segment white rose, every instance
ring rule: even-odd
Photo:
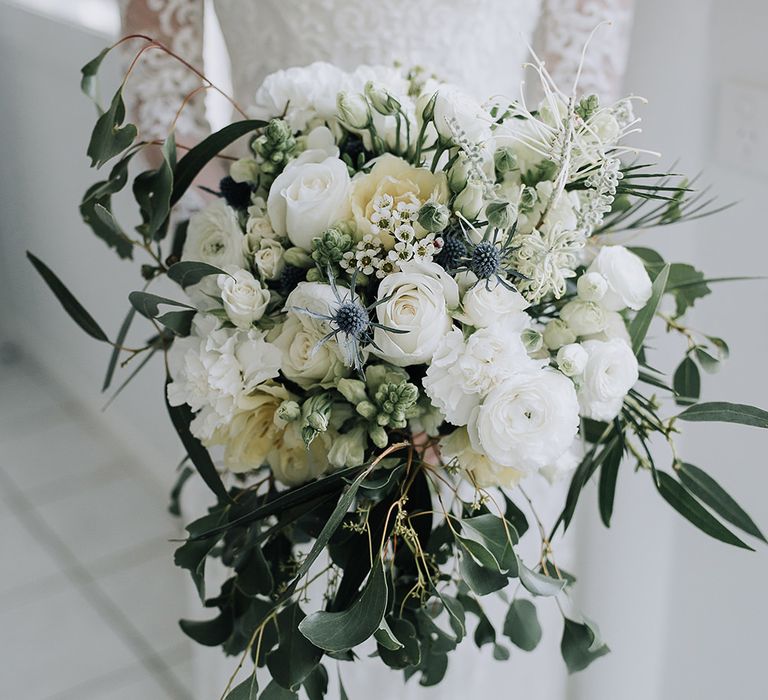
[[[604,309],[596,303],[577,299],[567,303],[561,310],[560,317],[577,336],[582,336],[597,333],[603,330],[606,324]]]
[[[572,343],[576,340],[576,335],[562,319],[556,318],[549,321],[543,331],[543,340],[548,349],[552,350],[556,350],[562,346]]]
[[[350,178],[346,164],[338,158],[330,157],[316,163],[301,159],[310,152],[305,152],[302,156],[291,162],[275,180],[271,187],[267,205],[269,217],[273,228],[278,235],[287,235],[294,245],[309,251],[313,240],[333,224],[344,218],[349,208]]]
[[[401,271],[385,277],[379,287],[378,300],[388,299],[376,307],[378,323],[401,332],[396,334],[377,327],[374,332],[374,343],[380,348],[372,351],[392,364],[401,367],[429,362],[441,340],[452,328],[452,321],[448,311],[458,305],[459,293],[457,284],[439,265],[432,263],[407,262],[401,265]]]
[[[180,259],[204,262],[220,268],[230,264],[242,268],[245,264],[243,249],[243,235],[236,212],[225,203],[223,199],[218,199],[202,210],[192,215],[190,219],[186,238]]]
[[[514,375],[493,389],[473,414],[468,425],[468,432],[474,449],[485,454],[493,462],[528,473],[555,461],[569,448],[577,432],[579,423],[579,407],[573,383],[561,373],[551,368],[546,368],[533,373]]]
[[[297,421],[288,424],[284,431],[276,436],[272,450],[269,454],[267,460],[276,479],[287,486],[296,486],[318,477],[328,470],[329,465],[327,456],[332,444],[332,436],[325,432],[318,434],[308,448],[305,444]]]
[[[580,299],[590,302],[599,302],[606,294],[608,287],[607,280],[599,272],[587,272],[580,276],[577,282],[577,292]]]
[[[283,246],[277,241],[273,239],[262,239],[259,243],[258,247],[253,253],[253,264],[262,278],[266,280],[273,280],[278,278],[281,274],[285,266],[283,258],[285,252]]]
[[[225,266],[225,271],[229,274],[221,274],[217,276],[216,281],[220,292],[223,305],[229,319],[238,328],[247,329],[263,316],[270,299],[269,291],[261,286],[251,273],[243,269],[238,269],[233,266]]]
[[[464,137],[471,143],[479,144],[490,138],[493,119],[477,100],[463,92],[457,87],[447,84],[442,84],[437,88],[433,119],[437,132],[444,141],[454,143],[455,139],[455,128],[464,133]]]
[[[328,285],[314,282],[302,282],[294,289],[286,300],[287,317],[274,341],[274,345],[279,348],[282,354],[281,368],[284,375],[305,389],[318,385],[325,388],[334,386],[340,377],[346,376],[350,371],[344,364],[337,342],[332,341],[320,342],[332,330],[327,322],[299,310],[304,309],[317,313],[328,314],[337,304],[332,288]]]
[[[570,377],[581,374],[586,366],[588,359],[588,354],[580,344],[576,343],[572,343],[559,348],[556,359],[559,369],[565,375]]]
[[[616,338],[621,339],[629,345],[631,345],[631,341],[626,324],[622,316],[617,312],[606,311],[604,315],[606,323],[604,329],[600,332],[595,334],[584,336],[583,340],[610,340]]]
[[[499,324],[521,331],[528,327],[531,318],[524,311],[531,305],[518,291],[509,289],[497,281],[488,282],[482,279],[465,293],[462,300],[462,314],[457,316],[461,321],[478,328],[482,328]]]
[[[484,201],[484,190],[482,184],[478,182],[470,180],[459,194],[455,198],[453,204],[454,211],[459,212],[465,218],[471,221],[477,218],[483,207]]]
[[[610,421],[619,414],[625,396],[638,379],[638,363],[629,345],[624,340],[614,339],[609,341],[587,340],[582,345],[588,355],[588,361],[579,381],[578,397],[582,413],[586,417],[602,421]]]
[[[525,474],[517,469],[503,466],[491,461],[487,456],[474,450],[471,443],[466,428],[460,428],[440,440],[440,454],[445,464],[454,465],[466,473],[467,479],[475,486],[481,488],[489,488],[494,487],[511,488],[515,486]]]
[[[537,371],[547,360],[534,361],[528,355],[518,331],[502,326],[477,330],[465,342],[462,332],[456,328],[443,338],[434,355],[423,380],[424,389],[434,405],[441,410],[449,422],[458,426],[467,424],[473,411],[490,391],[502,381],[515,373]]]
[[[603,247],[589,268],[587,272],[597,272],[603,275],[607,282],[607,290],[600,302],[603,307],[610,311],[619,311],[628,307],[634,310],[642,309],[650,298],[652,291],[652,283],[643,263],[639,257],[622,246],[617,245]]]

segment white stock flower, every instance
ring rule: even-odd
[[[580,276],[577,282],[577,289],[578,297],[583,300],[589,302],[599,302],[606,294],[608,287],[607,281],[603,275],[598,272],[587,272]]]
[[[582,344],[588,355],[588,361],[578,383],[578,397],[582,415],[596,420],[605,421],[613,420],[619,413],[625,396],[638,380],[638,365],[637,360],[629,345],[622,339],[613,339],[608,341],[588,340]]]
[[[290,163],[272,184],[267,203],[268,212],[272,227],[278,235],[286,235],[294,245],[309,251],[313,240],[333,224],[344,218],[348,211],[349,201],[350,179],[346,163],[335,157],[325,157],[317,163],[311,158],[326,156],[322,151],[306,151]]]
[[[345,365],[337,343],[331,339],[321,345],[320,341],[331,331],[330,325],[324,320],[315,318],[300,309],[305,309],[317,313],[328,314],[337,304],[332,288],[328,285],[315,282],[302,282],[291,292],[286,301],[287,316],[277,336],[273,341],[280,350],[282,357],[281,369],[285,376],[305,389],[318,385],[327,388],[335,385],[339,378],[348,374],[349,370]]]
[[[440,441],[440,454],[445,464],[454,465],[464,472],[469,482],[480,488],[489,488],[494,487],[511,488],[515,486],[525,474],[519,470],[501,465],[491,461],[485,454],[474,451],[466,429],[462,427],[443,437]]]
[[[281,274],[285,266],[283,258],[285,250],[283,246],[277,241],[273,239],[265,238],[260,240],[257,248],[253,252],[253,265],[264,280],[273,280],[278,278]]]
[[[270,300],[270,293],[246,270],[237,268],[233,266],[226,266],[224,269],[227,274],[221,274],[216,277],[216,282],[220,292],[223,305],[229,319],[237,328],[248,329],[256,321],[262,317]]]
[[[503,325],[477,330],[465,342],[461,331],[454,327],[438,346],[423,381],[424,389],[434,405],[442,411],[448,421],[455,425],[466,425],[472,412],[492,389],[506,378],[516,373],[536,371],[547,361],[534,361],[527,354],[519,332]]]
[[[594,302],[583,301],[578,298],[569,302],[561,309],[560,317],[577,336],[583,336],[598,333],[604,329],[606,324],[605,311],[601,306]]]
[[[233,265],[241,268],[245,266],[243,247],[243,235],[236,212],[220,198],[194,214],[190,219],[186,239],[182,250],[181,261],[200,261],[221,268],[227,265]]]
[[[636,255],[621,245],[603,247],[588,269],[588,272],[599,272],[607,281],[607,291],[599,303],[606,309],[610,311],[619,311],[628,307],[634,310],[640,310],[650,298],[652,291],[652,284],[642,260]]]
[[[462,321],[477,328],[499,325],[504,325],[519,331],[526,329],[530,322],[530,317],[524,311],[531,305],[518,291],[509,289],[497,281],[480,280],[471,288],[464,293],[462,300],[462,312],[456,316]]]
[[[401,271],[385,277],[379,287],[378,300],[388,299],[376,307],[377,319],[380,324],[402,332],[393,333],[377,327],[374,332],[374,342],[381,349],[372,351],[392,364],[401,367],[429,362],[441,340],[452,328],[452,321],[448,311],[458,306],[459,294],[457,283],[436,263],[409,262],[401,264]]]
[[[560,348],[557,353],[556,360],[560,371],[567,376],[571,377],[581,374],[586,366],[588,359],[588,354],[580,344],[576,343],[571,343]]]
[[[474,449],[485,454],[493,462],[529,473],[555,461],[569,448],[577,432],[579,423],[579,407],[573,382],[558,371],[547,367],[536,372],[513,375],[494,388],[472,415],[467,429]]]

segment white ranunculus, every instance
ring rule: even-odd
[[[477,144],[483,143],[491,137],[491,126],[494,120],[476,99],[468,95],[455,86],[448,84],[443,84],[437,87],[433,121],[436,129],[443,141],[455,143],[455,133],[454,129],[458,129],[470,143]]]
[[[638,379],[638,365],[637,360],[629,345],[620,338],[607,341],[589,340],[582,344],[588,355],[588,361],[579,381],[578,396],[582,414],[586,417],[602,421],[610,421],[619,414],[625,396]]]
[[[285,264],[283,259],[285,250],[278,240],[265,238],[260,240],[258,246],[253,252],[253,265],[264,280],[273,280],[278,278],[284,270]]]
[[[580,344],[576,343],[571,343],[560,348],[557,353],[556,360],[560,371],[567,376],[572,377],[581,374],[586,366],[588,359],[588,354]]]
[[[493,462],[528,473],[555,461],[569,448],[577,432],[579,423],[579,407],[573,382],[557,370],[546,368],[533,373],[513,375],[493,389],[480,406],[475,409],[468,425],[468,431],[474,449],[485,454]]]
[[[224,267],[226,274],[217,275],[216,281],[227,316],[234,325],[242,329],[248,329],[252,324],[263,316],[270,299],[270,293],[246,270],[237,268],[233,266]]]
[[[577,336],[571,328],[562,319],[556,318],[549,321],[545,327],[543,333],[543,337],[544,343],[549,350],[556,350],[565,345],[575,342]]]
[[[606,325],[605,312],[601,306],[594,302],[583,301],[578,299],[569,302],[561,309],[560,317],[577,336],[583,336],[601,332]]]
[[[374,332],[374,341],[379,349],[373,352],[392,364],[401,367],[429,362],[442,338],[451,330],[453,324],[448,311],[458,306],[459,294],[457,283],[437,263],[411,262],[401,264],[401,271],[389,275],[382,280],[378,293],[378,300],[388,299],[376,307],[377,319],[380,324],[393,329],[406,332],[393,333],[378,327]]]
[[[587,272],[598,272],[607,280],[607,291],[599,303],[606,309],[610,311],[619,311],[628,307],[634,310],[640,310],[650,298],[652,291],[652,283],[643,263],[639,257],[622,246],[615,245],[603,247],[589,268]]]
[[[577,282],[577,292],[580,299],[589,302],[599,302],[606,294],[608,287],[607,280],[599,272],[587,272],[580,276]]]
[[[491,461],[487,456],[474,450],[468,435],[466,428],[460,428],[440,439],[440,454],[445,464],[454,465],[464,472],[468,481],[478,488],[489,488],[494,487],[511,488],[515,486],[525,474],[517,469],[503,466]]]
[[[462,313],[456,316],[462,321],[477,328],[482,328],[499,324],[520,332],[529,326],[530,318],[524,311],[531,305],[518,291],[509,289],[497,281],[480,280],[470,289],[464,293],[462,300]]]
[[[243,247],[243,235],[236,212],[220,198],[192,216],[189,222],[186,239],[182,251],[181,260],[204,262],[220,268],[231,265],[241,268],[245,266]]]
[[[583,340],[600,340],[604,341],[616,338],[624,340],[629,345],[631,345],[631,341],[627,327],[622,315],[617,312],[605,311],[605,326],[601,332],[595,334],[584,336]]]
[[[454,327],[438,346],[422,383],[434,406],[441,410],[449,422],[458,426],[467,424],[473,411],[488,393],[503,380],[516,373],[537,371],[547,360],[534,360],[529,357],[518,331],[504,326],[497,326],[478,330],[465,341],[461,331]]]
[[[275,180],[271,187],[267,205],[269,217],[273,228],[278,235],[286,235],[294,245],[309,251],[314,238],[321,235],[327,228],[345,217],[349,209],[350,178],[346,164],[338,158],[329,157],[319,162],[308,160],[310,152],[306,152],[289,164]]]
[[[562,480],[574,472],[578,465],[581,458],[580,459],[575,443],[552,463],[540,468],[539,472],[551,485]]]
[[[318,385],[326,388],[335,386],[339,378],[348,375],[349,369],[345,366],[337,343],[331,339],[321,345],[321,341],[331,330],[329,323],[301,311],[305,309],[316,313],[327,314],[338,305],[330,285],[314,282],[302,282],[294,289],[286,300],[286,319],[273,342],[282,352],[282,372],[289,379],[306,389]]]
[[[293,67],[268,75],[256,93],[253,104],[247,111],[253,118],[266,120],[283,115],[293,132],[302,132],[314,125],[333,121],[336,114],[336,94],[349,86],[350,80],[349,75],[337,67],[326,62],[317,62],[304,67]]]

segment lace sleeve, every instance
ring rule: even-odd
[[[127,83],[125,93],[127,107],[138,127],[143,139],[164,139],[185,98],[203,83],[200,78],[178,61],[159,49],[150,49],[142,54]],[[203,0],[120,0],[123,34],[141,33],[157,40],[202,72],[203,62]],[[210,131],[206,120],[204,92],[195,94],[184,108],[176,124],[177,140],[195,142]],[[126,42],[125,59],[129,62],[135,54],[136,42]]]
[[[633,13],[634,0],[544,0],[537,42],[540,55],[558,86],[569,93],[577,73],[584,46],[593,30],[602,22],[608,20],[612,24],[598,28],[587,50],[577,91],[581,94],[595,93],[607,102],[619,98],[627,60]]]

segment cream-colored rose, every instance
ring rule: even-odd
[[[390,232],[382,229],[374,214],[375,200],[385,196],[391,197],[393,210],[401,202],[420,206],[428,200],[441,204],[446,204],[449,196],[447,182],[444,173],[431,173],[427,168],[415,168],[402,159],[390,154],[385,154],[377,159],[370,173],[359,175],[353,178],[351,192],[351,204],[358,235],[362,238],[365,234],[372,233],[374,228],[381,238],[385,249],[390,250],[395,246],[395,239]],[[414,227],[418,239],[427,233],[416,221]]]
[[[224,462],[227,469],[233,472],[244,472],[258,468],[263,465],[285,427],[285,423],[278,418],[276,412],[282,402],[290,398],[288,391],[280,384],[270,382],[261,385],[250,395],[241,399],[239,403],[241,409],[226,426],[217,433],[212,444],[225,444]]]
[[[601,332],[606,326],[605,310],[597,303],[576,299],[569,302],[561,309],[560,317],[577,336],[584,336]]]
[[[257,248],[253,253],[253,265],[263,280],[273,280],[278,278],[284,270],[285,264],[283,257],[285,252],[283,247],[277,240],[265,238],[260,241]]]
[[[300,157],[291,162],[275,180],[270,189],[267,206],[270,221],[275,232],[279,235],[286,235],[294,245],[309,251],[313,240],[331,226],[347,216],[349,203],[350,179],[346,164],[337,157],[327,157],[323,150],[303,152]],[[323,158],[317,162],[313,158]]]
[[[465,474],[468,481],[479,488],[489,488],[493,487],[512,488],[525,476],[524,472],[510,467],[505,467],[492,461],[485,455],[474,450],[466,429],[461,427],[440,440],[440,453],[443,461],[446,465],[458,467]]]
[[[283,432],[277,435],[271,451],[268,456],[267,460],[276,479],[287,486],[296,486],[318,477],[328,470],[329,464],[327,456],[333,442],[333,437],[326,432],[319,433],[308,447],[304,443],[298,422],[291,422]]]
[[[250,328],[254,322],[262,317],[270,300],[270,294],[247,270],[238,269],[233,266],[224,267],[226,274],[219,274],[216,279],[224,308],[230,321],[239,328],[244,329]]]
[[[482,328],[499,324],[507,328],[521,332],[530,325],[530,317],[524,311],[531,305],[518,291],[510,289],[497,281],[480,280],[473,287],[466,291],[462,299],[462,313],[457,315],[458,319],[477,328]]]

